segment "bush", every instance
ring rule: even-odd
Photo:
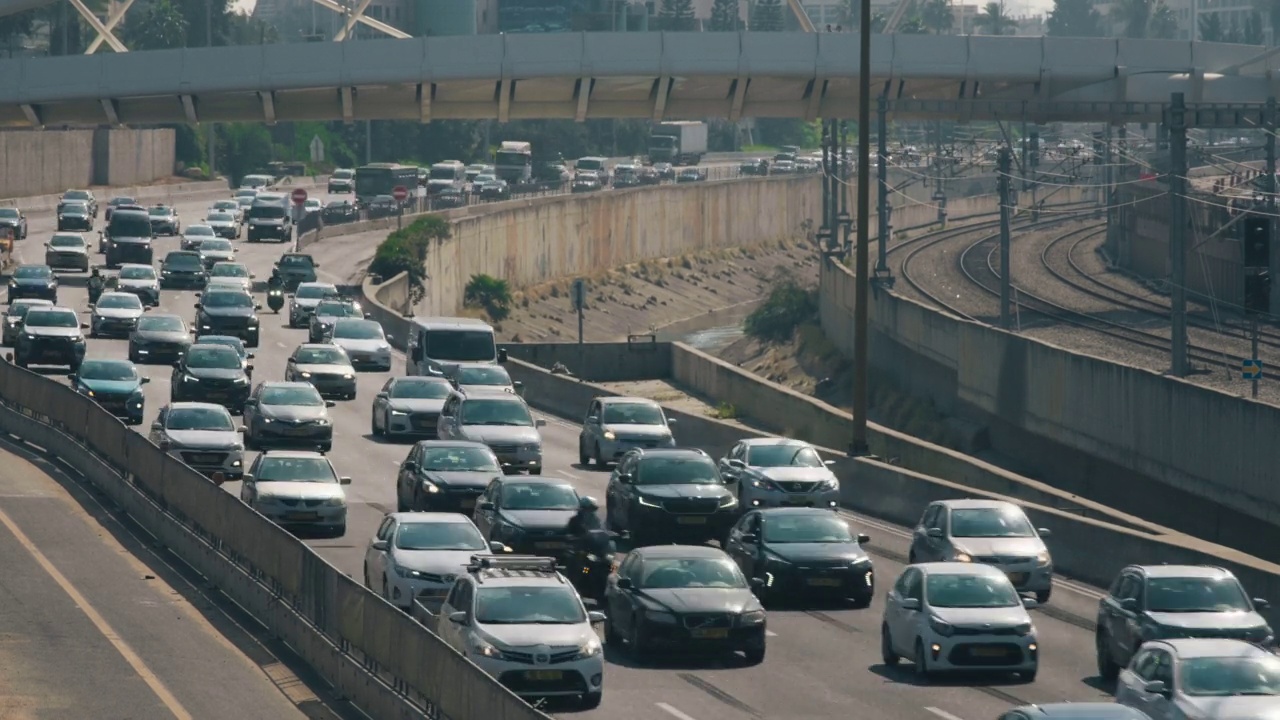
[[[429,215],[418,219],[409,225],[393,232],[378,246],[368,270],[369,274],[377,274],[388,280],[406,271],[409,275],[410,299],[414,303],[420,302],[425,295],[425,261],[432,242],[448,239],[451,234],[451,227],[448,221],[437,215]]]
[[[779,270],[774,277],[769,295],[766,300],[745,319],[744,328],[746,334],[765,342],[785,342],[791,339],[799,326],[818,317],[818,304],[816,290],[802,286],[787,270]]]
[[[508,283],[504,280],[483,274],[471,276],[464,292],[464,302],[466,306],[482,309],[494,322],[504,320],[509,316],[512,299]]]

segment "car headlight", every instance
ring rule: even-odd
[[[345,499],[340,497],[336,497],[334,498],[330,498],[325,501],[324,506],[329,507],[344,507],[346,504]]]
[[[394,570],[397,575],[403,578],[418,579],[424,575],[421,572],[398,566],[394,566]]]
[[[195,383],[199,382],[199,378],[189,374],[184,374],[182,381],[185,383]]]
[[[490,658],[498,658],[502,657],[502,652],[493,645],[477,637],[473,637],[471,642],[473,652],[482,656]]]
[[[838,480],[831,479],[830,480],[823,481],[819,488],[822,491],[832,491],[839,490],[840,485]]]
[[[86,390],[86,392],[87,396],[92,397],[96,397],[95,392],[91,390]]]
[[[951,625],[935,617],[931,617],[929,621],[930,628],[937,634],[944,637],[950,637],[954,632],[954,627]]]
[[[354,379],[354,375],[350,374],[344,374],[342,379],[349,380]]]
[[[1020,636],[1025,636],[1035,633],[1035,627],[1031,622],[1027,622],[1019,625],[1014,628],[1015,632]]]
[[[521,451],[536,452],[541,450],[541,443],[526,443],[521,446]]]
[[[750,626],[762,624],[765,620],[766,614],[764,610],[757,610],[743,613],[738,620],[741,625]]]
[[[732,495],[723,496],[720,501],[719,508],[723,509],[732,507],[737,505],[738,502],[736,497]]]
[[[611,431],[607,431],[603,433],[604,439],[611,441],[616,440],[616,434]]]
[[[303,372],[299,375],[303,378],[309,378],[312,376],[310,372]]]
[[[321,418],[316,421],[317,425],[322,426],[327,426],[331,425],[331,421],[326,418]]]
[[[760,489],[768,490],[772,491],[776,490],[780,490],[772,481],[762,478],[756,478],[751,481],[751,486]]]
[[[24,339],[31,341],[38,339],[38,336],[30,333],[25,333],[23,336]]]
[[[591,638],[584,643],[578,648],[578,652],[575,659],[584,659],[593,657],[599,655],[602,650],[601,644],[597,638]]]
[[[1051,562],[1051,558],[1050,554],[1046,551],[1037,554],[1037,564],[1041,566],[1048,566]]]
[[[263,416],[260,420],[265,424],[271,424],[277,421],[273,418]]]
[[[963,562],[967,563],[973,561],[971,556],[967,553],[959,551],[957,551],[953,559],[954,562]]]
[[[646,507],[659,508],[663,506],[659,502],[652,500],[643,495],[637,495],[637,502],[641,505]]]
[[[249,384],[249,379],[243,376],[235,379],[234,383],[238,385],[245,385]]]
[[[403,417],[408,416],[408,412],[397,410],[392,409],[390,412],[391,416],[396,417]]]
[[[658,624],[675,624],[677,620],[676,616],[671,613],[663,611],[648,611],[643,615],[646,621]]]

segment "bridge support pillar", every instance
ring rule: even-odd
[[[1173,93],[1168,113],[1170,138],[1170,165],[1169,188],[1170,206],[1171,324],[1171,364],[1170,373],[1176,377],[1184,377],[1188,371],[1186,322],[1186,240],[1188,221],[1186,207],[1187,179],[1187,137],[1185,97],[1183,93]]]
[[[877,161],[878,195],[877,199],[878,215],[878,257],[875,272],[878,278],[891,279],[892,274],[887,262],[887,246],[892,230],[887,171],[888,156],[887,145],[887,123],[888,101],[886,95],[880,94],[877,103],[877,134],[878,138]]]
[[[1012,196],[1011,190],[1012,182],[1012,153],[1010,147],[1000,147],[998,159],[998,187],[1000,227],[1000,319],[1001,327],[1007,330],[1011,328],[1011,264],[1010,260],[1011,250],[1011,230],[1010,223]]]
[[[1269,261],[1268,274],[1270,278],[1276,278],[1280,263],[1277,259],[1276,234],[1277,191],[1278,187],[1276,176],[1277,168],[1276,146],[1277,118],[1277,98],[1269,97],[1266,102],[1265,115],[1265,160],[1263,188],[1266,193],[1266,210],[1273,228],[1269,235],[1272,246],[1268,254]],[[1273,317],[1280,313],[1280,293],[1271,292],[1268,311]]]

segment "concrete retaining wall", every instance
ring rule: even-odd
[[[175,170],[175,131],[171,129],[106,129],[102,130],[0,131],[0,198],[16,198],[63,192],[67,189],[95,186],[122,186],[137,185],[172,176]]]

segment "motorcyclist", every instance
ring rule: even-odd
[[[598,501],[592,497],[582,497],[579,502],[579,507],[577,512],[569,522],[568,529],[571,535],[579,541],[588,537],[591,532],[603,529],[603,524],[598,514],[599,508]]]
[[[284,302],[283,291],[283,281],[277,269],[273,269],[272,274],[268,281],[268,304],[272,311],[278,313],[283,306]]]
[[[570,521],[567,528],[574,543],[574,549],[569,567],[569,573],[580,593],[587,597],[597,597],[603,590],[603,581],[607,576],[607,571],[601,571],[599,567],[602,561],[607,561],[607,555],[612,552],[612,540],[603,528],[603,524],[599,516],[599,504],[594,498],[584,497],[580,499],[578,511]]]
[[[268,291],[275,290],[283,290],[283,280],[278,269],[273,269],[272,274],[268,280]]]
[[[93,268],[91,275],[87,283],[90,304],[95,304],[105,288],[105,281],[98,268]]]

